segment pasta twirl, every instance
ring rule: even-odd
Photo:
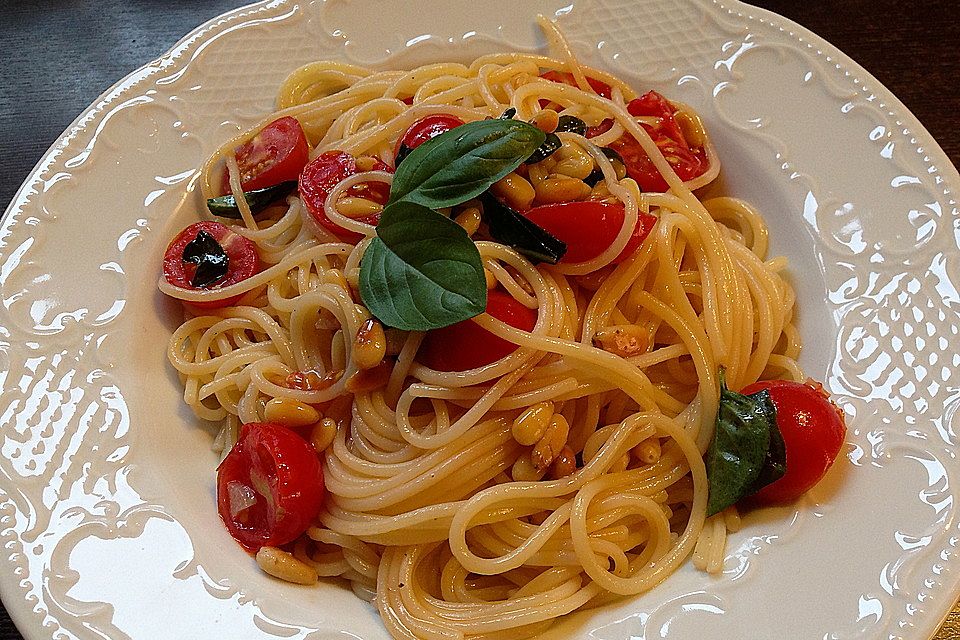
[[[160,290],[187,303],[188,317],[170,339],[169,358],[184,383],[184,399],[199,417],[224,424],[216,445],[226,453],[237,442],[241,425],[296,414],[318,419],[301,430],[321,450],[326,498],[316,522],[283,549],[312,570],[283,569],[292,575],[343,577],[361,597],[374,599],[387,628],[395,638],[522,638],[544,631],[558,616],[654,588],[688,558],[706,571],[720,571],[726,533],[740,523],[734,506],[707,519],[707,479],[703,456],[714,432],[721,366],[732,389],[765,378],[800,378],[793,292],[782,276],[783,260],[767,260],[767,231],[755,209],[730,196],[702,200],[693,192],[718,176],[720,163],[698,116],[687,106],[671,102],[669,118],[634,113],[641,96],[617,77],[580,65],[560,40],[561,59],[513,52],[486,56],[469,65],[438,63],[410,70],[377,72],[344,63],[316,62],[297,70],[281,85],[277,112],[221,148],[202,169],[204,198],[222,194],[224,166],[233,194],[245,190],[237,149],[279,118],[292,117],[303,127],[311,160],[338,151],[353,157],[357,171],[333,185],[321,204],[328,225],[312,213],[301,191],[256,213],[242,196],[230,232],[254,244],[260,269],[238,282],[214,288],[180,286],[161,278]],[[371,315],[358,294],[361,262],[376,233],[375,220],[391,183],[400,137],[424,117],[442,114],[468,123],[501,116],[510,109],[518,121],[584,123],[585,129],[550,130],[562,145],[550,158],[516,168],[516,182],[493,189],[505,201],[530,205],[570,201],[556,194],[567,188],[576,201],[620,206],[622,218],[606,246],[585,260],[538,264],[486,234],[482,201],[472,199],[447,211],[472,233],[485,270],[486,287],[532,313],[529,331],[488,313],[470,321],[509,346],[504,357],[468,370],[440,370],[425,363],[427,333],[378,327],[375,347],[368,347]],[[642,242],[628,252],[633,234],[645,219],[656,220]],[[664,186],[660,191],[643,187],[638,161]],[[701,168],[685,179],[687,157]],[[254,497],[233,496],[248,507]]]

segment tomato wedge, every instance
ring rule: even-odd
[[[552,70],[545,73],[541,74],[541,78],[555,82],[577,87],[579,86],[573,74],[556,70]],[[596,93],[605,98],[610,99],[612,94],[611,86],[606,83],[591,77],[587,76],[587,82]]]
[[[411,150],[430,139],[464,124],[460,118],[447,114],[432,114],[422,118],[409,127],[406,131],[398,140],[395,150],[395,157],[399,155],[403,147]]]
[[[519,347],[496,336],[480,326],[472,320],[466,320],[446,327],[430,331],[426,334],[418,352],[418,361],[437,371],[462,371],[477,368],[497,361],[514,352]],[[489,292],[485,312],[509,325],[525,331],[531,331],[536,324],[537,312],[527,308],[507,293],[494,290]]]
[[[760,504],[769,504],[793,501],[819,482],[836,459],[842,446],[846,433],[844,414],[830,399],[819,383],[801,383],[781,380],[760,381],[741,390],[744,395],[754,394],[764,389],[768,391],[776,409],[776,420],[784,441],[786,453],[786,472],[781,478],[763,488],[751,497],[751,501]]]
[[[245,192],[264,188],[286,181],[296,180],[309,159],[309,147],[302,126],[295,118],[287,116],[271,122],[254,137],[236,149],[235,154],[241,176],[241,186]],[[232,193],[229,182],[229,174],[225,172],[222,189],[224,194]]]
[[[202,221],[190,225],[180,232],[171,242],[166,249],[163,260],[163,275],[169,283],[180,288],[196,290],[212,290],[226,287],[245,280],[258,272],[260,264],[256,246],[252,241],[235,233],[228,227],[221,223],[212,221]],[[225,275],[206,286],[198,287],[191,283],[198,268],[198,264],[184,260],[184,252],[188,245],[195,240],[201,231],[207,233],[221,246],[227,257],[227,269]],[[187,303],[200,308],[217,308],[233,305],[241,296],[234,296],[224,299],[206,302],[193,302]]]
[[[623,225],[625,213],[623,204],[588,201],[576,201],[538,206],[522,213],[529,219],[566,244],[568,249],[559,262],[567,264],[585,262],[598,256],[612,244]],[[653,228],[657,220],[655,216],[641,212],[635,229],[623,250],[612,262],[617,265],[634,253]]]
[[[322,153],[307,164],[299,178],[299,192],[305,206],[316,222],[346,242],[355,243],[362,239],[362,235],[343,228],[329,219],[324,210],[324,204],[327,197],[337,184],[349,177],[358,173],[355,158],[350,154],[337,150]],[[389,195],[389,185],[374,181],[367,183],[360,183],[348,189],[345,195],[370,199],[383,205],[387,202]],[[375,226],[379,221],[380,213],[376,213],[356,219]],[[374,166],[373,170],[392,171],[388,165],[378,161]]]
[[[313,523],[322,506],[325,494],[321,464],[313,447],[305,440],[289,429],[273,423],[250,423],[242,426],[237,443],[218,467],[217,492],[219,514],[231,536],[248,550],[255,551],[264,546],[278,546],[293,541]]]

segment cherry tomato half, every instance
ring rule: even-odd
[[[422,118],[409,127],[405,133],[398,140],[395,150],[395,157],[399,155],[401,148],[405,146],[410,151],[430,139],[464,124],[462,120],[453,115],[445,114],[432,114]]]
[[[209,286],[201,289],[208,290],[223,288],[240,282],[256,274],[259,270],[260,263],[255,243],[235,233],[228,227],[221,223],[212,221],[202,221],[190,225],[180,232],[171,242],[165,252],[163,260],[163,275],[170,284],[186,289],[200,290],[191,284],[198,265],[183,260],[184,249],[203,230],[221,245],[228,257],[228,267],[226,275]],[[190,302],[191,305],[201,308],[216,308],[230,306],[242,296],[232,296],[219,300],[204,302]]]
[[[318,223],[345,241],[355,243],[362,239],[361,235],[343,228],[331,221],[325,213],[324,206],[327,197],[337,184],[358,172],[355,157],[338,149],[322,153],[307,164],[299,178],[299,188],[300,196],[307,210]],[[389,185],[381,182],[358,183],[346,191],[345,195],[370,199],[383,205],[387,202],[389,195]],[[379,212],[356,219],[375,226],[379,221]],[[387,165],[378,161],[373,170],[391,171]]]
[[[514,352],[519,347],[494,335],[470,319],[443,328],[430,331],[426,334],[418,352],[418,361],[437,371],[462,371],[476,368],[495,362]],[[489,292],[485,312],[513,327],[526,331],[532,330],[537,320],[536,311],[527,308],[507,293],[494,290]]]
[[[823,477],[837,457],[845,437],[846,431],[843,412],[829,400],[829,396],[818,383],[802,383],[780,380],[755,382],[740,391],[746,396],[765,389],[769,392],[777,413],[777,423],[784,440],[786,452],[786,471],[783,477],[760,490],[750,499],[761,504],[780,503],[794,500],[811,488]]]
[[[302,126],[295,118],[287,116],[271,122],[254,137],[236,149],[235,154],[240,171],[243,190],[248,191],[265,188],[286,181],[296,180],[307,163],[309,156],[309,147]],[[229,182],[229,173],[224,173],[223,192],[227,194],[232,193]]]
[[[250,423],[242,426],[237,443],[219,466],[217,481],[218,508],[220,516],[231,536],[249,551],[256,551],[262,546],[278,546],[294,540],[312,524],[320,510],[325,494],[321,464],[313,447],[305,440],[289,429],[273,423]]]
[[[601,254],[616,238],[623,224],[625,212],[622,204],[606,203],[590,201],[577,201],[537,206],[522,214],[557,238],[567,244],[567,251],[559,262],[568,264],[588,261]],[[613,260],[614,264],[621,262],[634,253],[652,229],[657,217],[641,212],[633,233],[621,253]]]

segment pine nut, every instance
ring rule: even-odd
[[[608,472],[611,473],[619,473],[624,471],[628,468],[630,461],[630,456],[629,452],[623,455],[615,461],[611,467]]]
[[[531,460],[536,470],[545,472],[565,445],[569,432],[569,425],[564,417],[559,414],[554,414],[544,435],[537,443],[531,453]]]
[[[326,389],[336,383],[342,377],[344,372],[341,370],[337,370],[328,373],[322,377],[314,371],[300,372],[301,371],[294,372],[288,375],[285,381],[285,386],[293,389],[313,391]]]
[[[699,118],[684,111],[678,111],[674,114],[674,118],[681,130],[688,145],[692,148],[702,148],[705,142],[705,133]]]
[[[570,447],[565,445],[556,457],[550,469],[550,474],[553,479],[560,479],[573,474],[576,470],[576,455]]]
[[[353,343],[352,355],[355,363],[360,369],[370,369],[378,365],[384,359],[387,344],[382,324],[374,319],[366,319],[358,330]]]
[[[481,213],[479,209],[475,207],[468,207],[459,214],[455,220],[466,232],[468,236],[472,236],[479,228],[481,221]]]
[[[362,370],[358,371],[348,378],[345,386],[347,391],[354,394],[369,392],[385,386],[389,378],[391,371],[391,363],[383,360],[380,364],[370,369]]]
[[[299,560],[289,553],[275,547],[264,546],[259,549],[256,555],[257,564],[263,571],[272,576],[295,584],[310,585],[316,584],[318,580],[318,575],[315,569],[309,565]]]
[[[514,481],[522,482],[535,481],[539,481],[545,474],[546,470],[541,471],[536,469],[532,463],[530,455],[525,452],[517,458],[511,470],[511,476]]]
[[[359,197],[347,196],[341,198],[337,201],[336,208],[340,214],[352,219],[357,219],[380,213],[383,209],[382,205],[372,200]]]
[[[592,157],[584,150],[577,145],[566,143],[555,153],[557,162],[554,171],[559,174],[583,180],[594,170],[594,162]]]
[[[551,156],[540,162],[530,165],[524,165],[527,169],[527,178],[534,188],[551,174],[555,166],[555,159]]]
[[[661,447],[660,440],[654,436],[643,441],[634,447],[631,451],[632,456],[643,464],[650,465],[655,464],[661,458]]]
[[[512,435],[519,444],[529,446],[533,445],[543,437],[549,425],[554,412],[554,406],[552,402],[540,402],[528,408],[515,419],[512,426]]]
[[[375,157],[363,155],[356,158],[355,162],[357,170],[362,172],[371,171],[379,160]]]
[[[498,282],[495,275],[489,270],[485,268],[484,271],[485,282],[487,290],[492,290],[497,286]]]
[[[280,397],[271,399],[264,405],[264,417],[265,421],[279,424],[283,426],[293,428],[306,426],[317,422],[320,418],[319,413],[310,405],[293,399]]]
[[[607,203],[614,203],[618,201],[617,198],[610,193],[605,180],[601,180],[594,185],[588,198],[589,200]]]
[[[530,121],[531,124],[545,133],[553,133],[556,129],[559,123],[559,116],[557,112],[551,109],[544,109],[536,114]]]
[[[594,346],[624,358],[634,356],[646,351],[648,346],[648,334],[645,328],[635,325],[614,325],[605,328],[595,334],[593,338]]]
[[[583,199],[589,196],[591,192],[591,187],[581,180],[565,176],[554,174],[538,184],[535,190],[535,204],[545,204],[574,201]]]
[[[514,172],[512,172],[497,182],[492,185],[490,189],[493,194],[505,201],[508,206],[518,211],[525,211],[529,209],[536,195],[533,187],[526,179]]]
[[[332,443],[337,433],[337,422],[331,418],[327,417],[321,420],[314,425],[311,431],[311,441],[317,453],[321,453],[327,449]]]

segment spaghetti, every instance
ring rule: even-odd
[[[283,548],[296,571],[273,568],[275,575],[341,576],[363,597],[375,600],[387,628],[395,638],[522,638],[544,631],[558,616],[655,587],[688,558],[710,573],[721,570],[725,536],[740,524],[735,506],[706,518],[707,480],[703,457],[713,434],[721,366],[732,389],[766,378],[800,379],[793,292],[782,276],[784,259],[767,260],[767,231],[757,211],[729,196],[700,200],[693,192],[718,176],[720,162],[696,113],[675,101],[664,116],[634,114],[639,95],[619,78],[579,64],[550,25],[561,59],[514,53],[485,56],[468,65],[441,62],[407,71],[378,72],[334,61],[309,64],[292,73],[279,90],[279,111],[219,149],[203,167],[201,184],[205,198],[220,196],[225,165],[231,193],[249,192],[237,150],[280,118],[293,117],[304,130],[311,160],[339,151],[350,156],[357,170],[328,189],[317,213],[300,191],[255,213],[245,197],[236,197],[239,220],[228,231],[255,246],[259,270],[235,282],[206,289],[160,279],[160,290],[186,303],[188,317],[171,338],[168,357],[183,379],[185,402],[202,418],[224,424],[216,444],[225,454],[235,447],[244,424],[289,421],[321,450],[326,498],[316,522]],[[472,199],[448,211],[475,238],[490,292],[531,313],[532,326],[523,327],[488,312],[471,320],[493,344],[508,344],[504,357],[464,370],[442,369],[445,347],[422,331],[394,331],[375,322],[358,294],[361,261],[376,232],[374,220],[392,179],[399,139],[425,117],[443,115],[468,123],[501,116],[510,108],[524,122],[570,116],[587,125],[587,131],[552,131],[563,144],[550,158],[520,167],[491,189],[506,202],[564,203],[556,188],[579,181],[577,200],[618,206],[623,214],[607,245],[586,260],[538,264],[485,234],[482,202]],[[656,220],[645,239],[627,255],[632,236],[646,217]],[[663,182],[662,193],[644,186],[635,159],[646,159],[649,177]],[[234,516],[256,498],[241,492],[232,496]],[[680,162],[688,156],[701,165],[688,176]],[[228,256],[239,245],[218,237]]]

